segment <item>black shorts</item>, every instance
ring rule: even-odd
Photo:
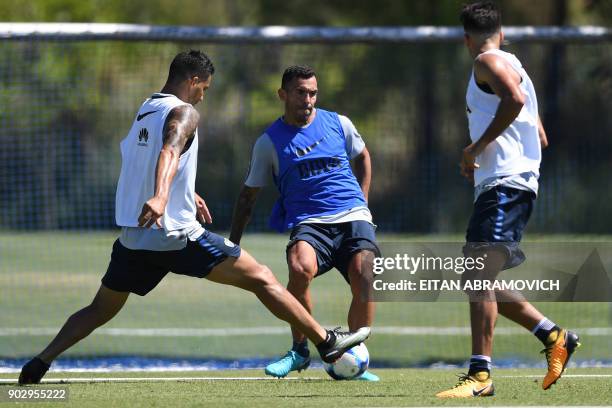
[[[364,250],[372,251],[376,256],[380,256],[380,251],[376,243],[374,226],[370,223],[365,221],[353,221],[339,224],[318,224],[312,223],[300,224],[293,228],[287,248],[287,252],[297,241],[304,241],[308,243],[314,248],[317,257],[318,269],[316,276],[320,276],[334,267],[340,272],[347,282],[349,282],[348,267],[350,260],[355,253]]]
[[[187,240],[187,246],[181,250],[167,251],[133,250],[124,247],[117,238],[114,244],[110,262],[106,273],[102,279],[102,283],[110,289],[122,292],[130,292],[143,296],[155,288],[168,272],[195,277],[203,278],[217,265],[229,257],[239,258],[241,251],[240,247],[218,235],[206,230],[196,241]]]
[[[525,259],[525,255],[519,247],[523,231],[532,213],[536,195],[532,192],[501,186],[497,186],[479,195],[474,204],[474,208],[466,234],[466,245],[463,250],[466,256],[475,251],[485,250],[489,248],[497,248],[507,253],[507,260],[503,269],[508,269],[520,265]]]

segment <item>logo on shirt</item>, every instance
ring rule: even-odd
[[[157,110],[153,111],[146,112],[138,115],[137,116],[137,121],[139,121],[143,119],[145,117],[153,113],[157,112]]]
[[[322,142],[324,138],[321,138],[321,139],[315,142],[311,145],[303,149],[299,148],[296,148],[296,154],[298,157],[302,157],[309,153],[318,145]]]
[[[342,166],[342,162],[340,158],[336,157],[332,157],[328,158],[320,158],[308,160],[298,163],[298,170],[300,174],[300,179],[305,179],[324,173],[329,172]]]
[[[142,128],[139,133],[138,138],[139,142],[137,144],[140,146],[147,146],[148,144],[149,133],[148,132],[146,128]]]

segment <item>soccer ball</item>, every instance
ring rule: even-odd
[[[333,363],[324,363],[324,369],[334,380],[347,380],[355,378],[362,375],[367,370],[369,363],[369,353],[364,343],[361,343],[346,351],[338,360]]]

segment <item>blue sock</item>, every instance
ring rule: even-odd
[[[479,355],[472,355],[470,360],[470,364],[468,374],[472,376],[479,372],[485,372],[490,374],[491,366],[491,359],[489,356]]]
[[[301,357],[308,358],[310,354],[308,346],[308,342],[309,341],[305,340],[302,342],[293,342],[292,350],[298,353]]]

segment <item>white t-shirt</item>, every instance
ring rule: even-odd
[[[279,171],[279,165],[278,156],[273,143],[268,135],[264,133],[257,140],[254,145],[248,173],[245,185],[249,187],[263,187],[267,185],[273,176],[277,176]],[[343,212],[322,217],[309,218],[299,223],[319,223],[332,224],[362,220],[372,223],[372,217],[368,207],[356,207]],[[347,116],[338,115],[343,131],[346,143],[346,151],[349,158],[352,159],[361,154],[365,147],[365,143],[354,125]]]
[[[154,196],[157,163],[163,143],[163,129],[167,116],[174,108],[187,104],[173,95],[157,93],[143,103],[128,135],[121,143],[122,166],[116,193],[116,222],[118,226],[125,227],[120,238],[123,245],[131,249],[170,250],[185,246],[187,237],[193,240],[200,236],[204,230],[196,218],[195,193],[195,182],[197,170],[198,135],[197,131],[187,151],[180,156],[178,169],[170,187],[169,199],[164,214],[160,220],[164,232],[151,232],[138,226],[138,218],[145,202]],[[154,225],[153,230],[158,228]]]
[[[474,185],[478,186],[485,182],[490,182],[492,178],[496,178],[527,173],[531,173],[535,176],[526,187],[532,189],[534,179],[537,183],[541,158],[541,149],[538,131],[538,111],[536,94],[531,80],[519,61],[514,55],[500,50],[495,49],[484,52],[497,55],[507,61],[521,77],[520,87],[525,97],[525,104],[514,122],[493,141],[485,149],[475,160],[480,167],[474,170]],[[472,142],[478,141],[492,121],[499,106],[500,98],[495,94],[485,92],[476,84],[473,71],[469,81],[466,97],[470,136]]]

